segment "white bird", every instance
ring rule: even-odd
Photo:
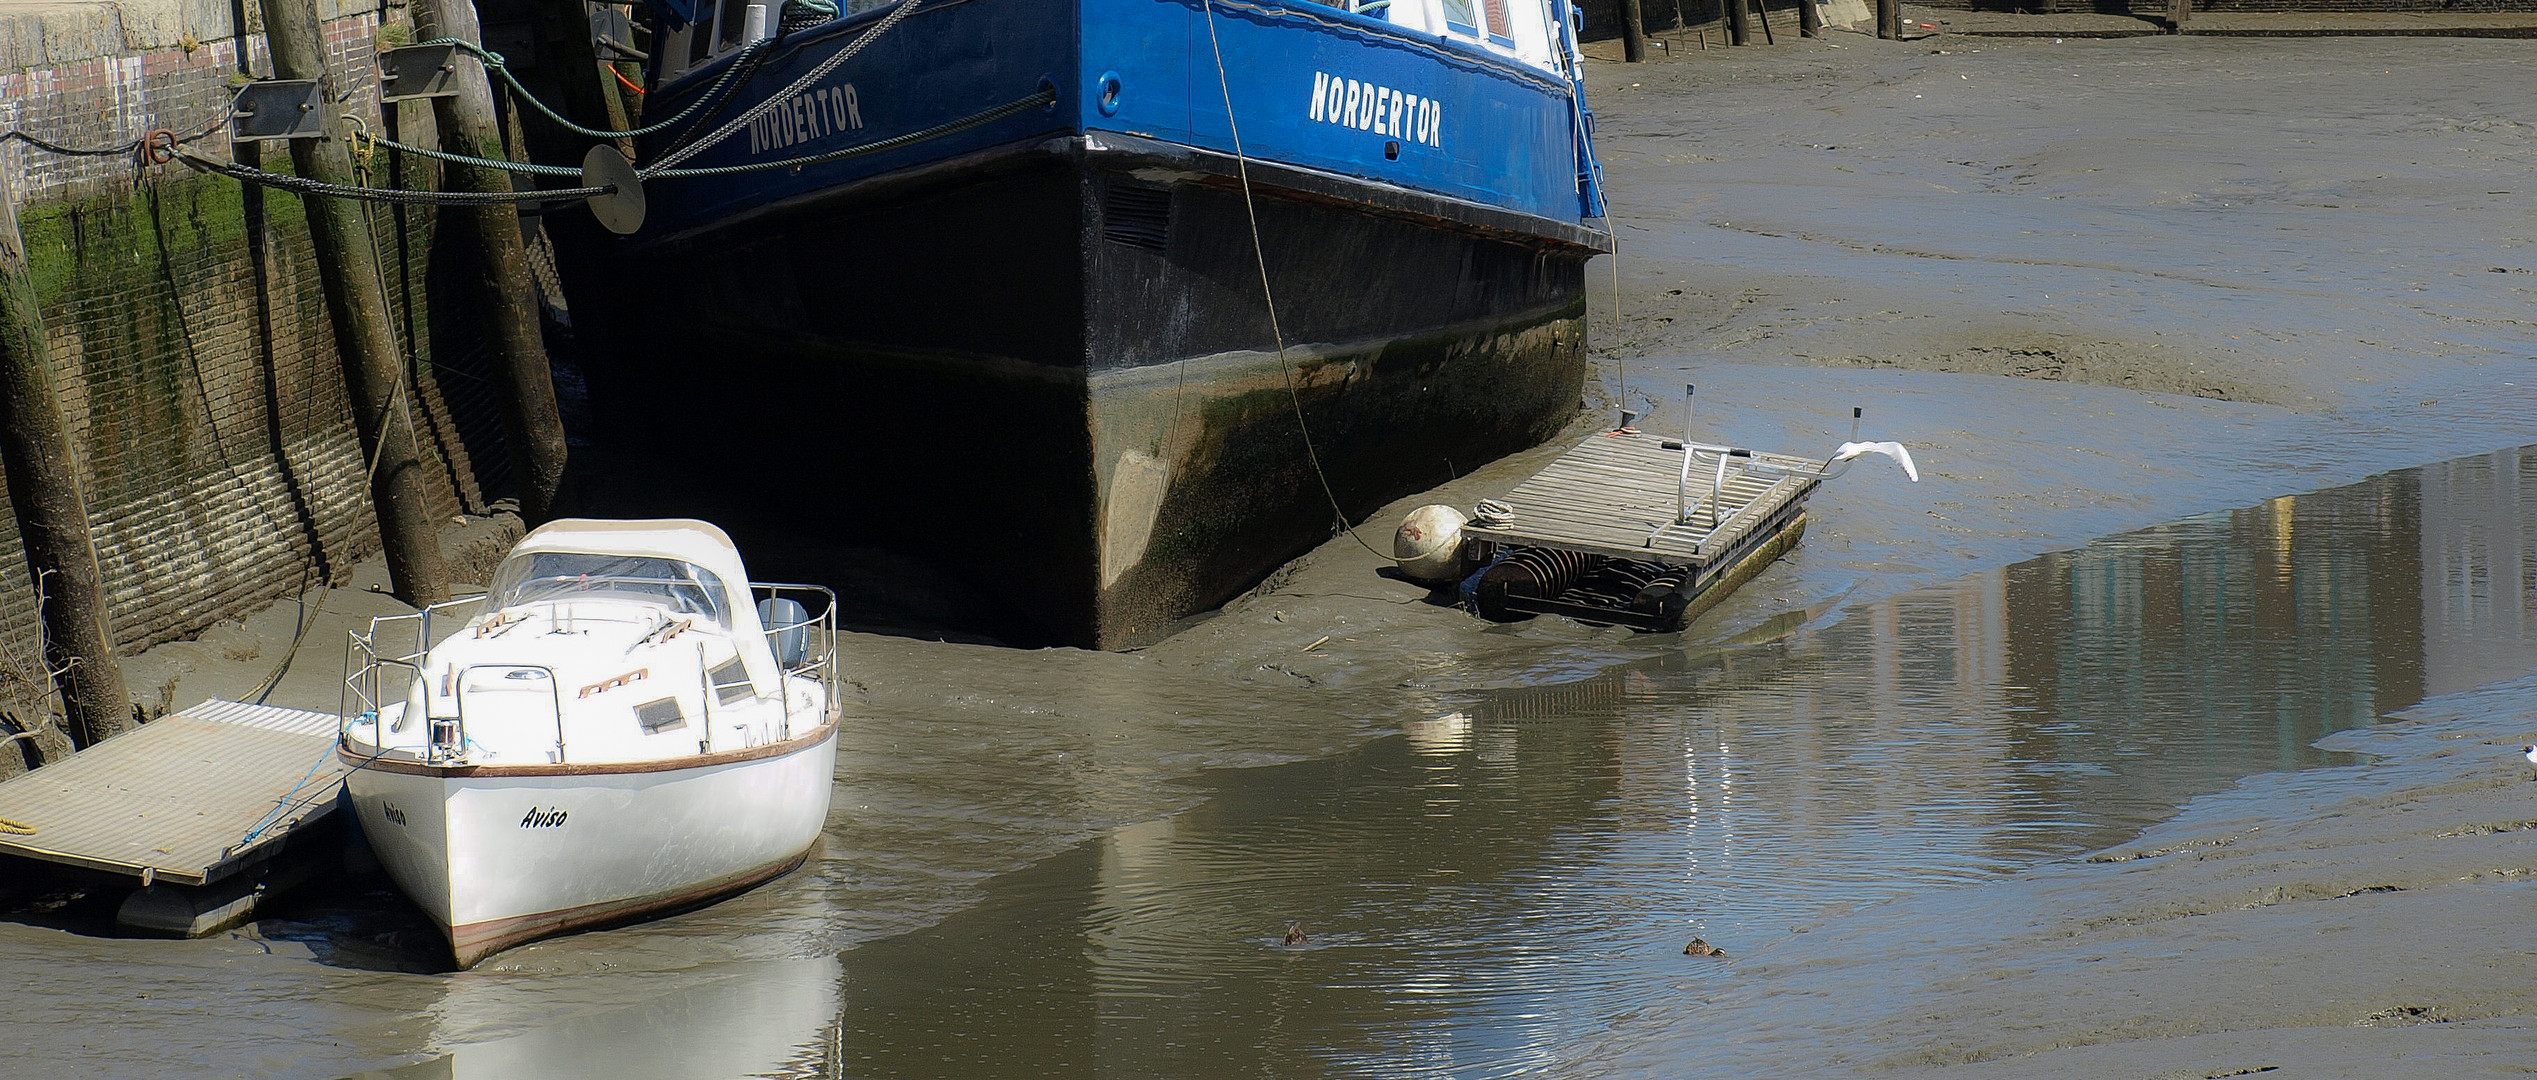
[[[2523,746],[2523,757],[2533,765],[2537,765],[2537,744]],[[2532,775],[2532,781],[2537,781],[2537,775]]]
[[[1882,454],[1896,460],[1914,483],[1918,480],[1917,468],[1907,448],[1899,442],[1886,441],[1882,442],[1844,442],[1838,449],[1832,460],[1836,463],[1847,462],[1868,453]]]

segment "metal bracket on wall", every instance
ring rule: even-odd
[[[401,47],[378,53],[382,68],[380,98],[383,102],[456,96],[458,91],[451,81],[456,69],[457,48],[452,43]]]
[[[233,99],[232,139],[243,141],[324,137],[326,117],[322,109],[323,99],[319,81],[266,79],[248,83],[241,87]]]

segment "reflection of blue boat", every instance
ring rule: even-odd
[[[1377,0],[1352,11],[1296,0],[916,0],[828,17],[791,0],[781,12],[728,0],[653,0],[661,16],[648,114],[675,115],[740,67],[723,99],[639,148],[648,164],[775,97],[780,105],[681,163],[698,169],[804,158],[918,134],[881,150],[789,168],[650,183],[646,224],[624,242],[641,275],[612,301],[613,359],[591,375],[617,417],[643,416],[644,395],[730,407],[768,435],[715,478],[783,484],[783,522],[903,547],[956,568],[992,565],[1020,637],[1108,646],[1151,636],[1170,620],[1216,604],[1329,534],[1334,499],[1352,516],[1553,433],[1575,410],[1583,376],[1583,262],[1607,247],[1563,0]],[[816,494],[802,501],[801,432],[822,432]],[[1277,319],[1273,330],[1251,233],[1254,212]],[[829,74],[805,77],[854,42],[863,46]],[[983,510],[1023,531],[966,525]],[[757,26],[797,28],[756,42]]]

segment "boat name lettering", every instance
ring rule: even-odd
[[[1436,99],[1316,70],[1307,117],[1313,121],[1338,124],[1420,144],[1441,148],[1442,105]]]
[[[390,822],[399,826],[404,826],[408,824],[407,817],[404,812],[393,804],[382,802],[382,815]]]
[[[550,810],[541,810],[533,806],[520,822],[520,827],[526,829],[559,827],[565,823],[569,812],[559,808]]]
[[[770,150],[780,150],[825,137],[842,130],[860,130],[865,126],[860,111],[858,93],[853,83],[845,82],[798,94],[752,121],[748,127],[750,151],[753,155]]]

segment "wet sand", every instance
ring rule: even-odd
[[[1864,469],[1819,495],[1807,543],[1684,635],[1642,636],[1548,619],[1495,628],[1437,606],[1350,538],[1336,538],[1226,609],[1139,653],[1030,652],[868,634],[849,643],[859,716],[826,849],[806,871],[688,917],[517,949],[462,977],[417,973],[414,926],[390,898],[332,897],[207,943],[87,937],[71,915],[0,921],[0,971],[22,987],[17,1068],[33,1061],[127,1075],[332,1075],[415,1062],[745,982],[737,970],[839,990],[833,965],[958,921],[1086,844],[1111,852],[1209,798],[1209,776],[1351,754],[1491,692],[1621,675],[1734,643],[1818,636],[1871,604],[2114,533],[2351,481],[2391,468],[2537,442],[2537,253],[2532,255],[2528,62],[2515,42],[2134,40],[1881,42],[1846,36],[1592,73],[1623,249],[1619,293],[1594,298],[1602,403],[1627,400],[1673,430],[1683,382],[1699,383],[1703,438],[1802,451],[1846,437],[1851,406],[1868,408],[1867,432],[1913,443],[1925,482]],[[2207,1075],[2277,1063],[2287,1075],[2442,1075],[2529,1059],[2527,949],[2510,944],[2532,858],[2520,820],[2537,791],[2512,751],[2532,726],[2526,685],[2512,686],[2440,700],[2360,744],[2379,764],[2172,790],[2202,800],[2121,852],[2179,848],[2158,858],[2057,862],[1972,886],[1859,888],[1868,906],[1840,912],[1793,894],[1787,910],[1709,935],[1729,959],[1683,958],[1668,940],[1642,961],[1678,990],[1546,1051],[1539,1068],[1588,1076],[1954,1071],[1967,1075]],[[181,696],[262,678],[294,613],[287,605],[261,629],[152,674]],[[1556,454],[1555,445],[1484,467],[1379,513],[1358,532],[1379,548],[1410,506],[1497,494]],[[274,702],[332,707],[332,644],[296,664]]]
[[[1720,365],[1801,363],[1836,370],[1962,373],[1994,380],[2000,413],[1938,431],[1871,399],[1876,431],[1934,443],[1927,536],[1965,539],[1976,558],[2133,513],[2174,514],[2318,474],[2341,476],[2526,434],[2537,339],[2529,58],[2514,47],[2461,42],[1932,39],[1910,47],[1840,38],[1840,52],[1809,45],[1596,73],[1623,236],[1622,330],[1603,336],[1637,400],[1696,378],[1706,405]],[[2193,802],[2176,821],[2087,859],[1830,916],[1685,987],[1686,1001],[1628,1019],[1569,1059],[1573,1075],[2214,1076],[2454,1076],[2522,1073],[2537,1056],[2537,947],[2523,927],[2537,855],[2527,824],[2537,793],[2517,748],[2537,732],[2537,683],[2523,679],[2434,699],[2380,728],[2329,738],[2327,747],[2377,755],[2369,765],[2266,775]],[[1929,539],[1899,537],[1903,508],[1844,506],[1817,514],[1840,531],[1877,518],[1898,564],[1932,564]],[[2502,550],[2495,572],[2526,575],[2537,560]],[[2073,383],[2156,392],[2090,398]]]

